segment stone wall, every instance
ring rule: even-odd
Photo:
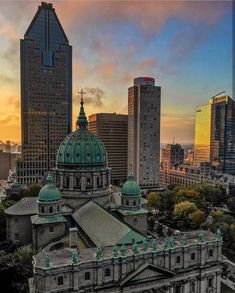
[[[10,240],[15,243],[18,242],[23,245],[32,243],[32,229],[31,218],[30,220],[31,215],[23,215],[25,216],[20,215],[16,216],[6,215],[7,221],[7,240]]]

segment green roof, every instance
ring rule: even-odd
[[[140,192],[141,192],[140,188],[136,181],[135,182],[133,173],[130,173],[128,177],[128,179],[124,185],[123,184],[122,190],[122,194],[126,196],[140,196]]]
[[[39,193],[38,200],[41,202],[50,202],[57,201],[61,199],[61,195],[59,189],[54,185],[53,180],[52,174],[49,172],[47,177],[46,179],[46,183],[41,189]]]
[[[59,168],[64,167],[74,167],[75,164],[79,169],[79,167],[100,166],[106,166],[107,161],[107,157],[106,150],[104,145],[98,137],[87,129],[87,118],[86,118],[83,106],[83,99],[81,102],[80,113],[76,124],[78,128],[73,132],[68,135],[61,144],[58,150],[57,155],[57,165]]]
[[[145,237],[138,233],[134,231],[116,218],[103,208],[93,201],[89,201],[83,205],[76,211],[71,215],[75,221],[83,231],[90,239],[96,246],[111,246],[115,244],[123,244],[121,243],[129,244],[133,243],[133,239],[137,242],[143,241]]]
[[[60,214],[56,215],[44,216],[42,216],[37,215],[31,216],[31,220],[32,224],[40,225],[41,224],[48,224],[57,223],[66,222],[66,220],[64,216]]]

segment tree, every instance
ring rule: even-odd
[[[0,238],[1,240],[5,240],[6,238],[6,218],[4,210],[5,210],[5,209],[2,203],[0,203]]]
[[[21,191],[22,198],[23,197],[37,197],[40,191],[41,187],[41,185],[37,184],[31,184],[29,187]]]
[[[197,207],[196,207],[195,203],[188,201],[183,201],[177,204],[175,204],[173,213],[174,213],[175,216],[186,215],[192,214],[193,212],[197,211]]]
[[[199,228],[201,224],[205,221],[205,217],[204,213],[200,210],[195,211],[194,213],[192,213],[190,217],[191,217],[192,223],[192,228],[197,229]]]
[[[147,195],[148,205],[156,211],[159,208],[160,204],[160,197],[158,193],[156,192],[151,192]]]

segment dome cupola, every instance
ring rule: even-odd
[[[59,201],[61,198],[60,192],[58,188],[54,185],[53,180],[52,174],[49,171],[47,178],[46,177],[46,182],[44,186],[41,189],[38,196],[38,201],[41,202],[50,202]]]
[[[125,183],[122,188],[122,194],[129,197],[129,196],[132,197],[140,196],[141,191],[139,186],[135,180],[134,179],[134,175],[131,171],[128,176],[128,180]]]
[[[107,164],[107,157],[106,150],[104,145],[98,137],[87,129],[88,123],[84,110],[84,104],[83,99],[81,99],[80,108],[80,112],[76,124],[76,130],[67,136],[61,144],[58,150],[57,155],[57,167],[65,169],[87,169],[91,168],[95,169],[99,168],[104,169]]]
[[[84,108],[83,95],[86,93],[82,90],[78,93],[81,94],[80,111],[76,123],[76,130],[68,135],[61,144],[57,152],[56,167],[54,171],[56,179],[56,184],[59,188],[62,194],[63,202],[72,207],[78,207],[83,203],[91,199],[96,201],[103,206],[108,200],[110,180],[110,171],[107,165],[107,155],[105,146],[99,138],[93,133],[88,130],[88,123]]]

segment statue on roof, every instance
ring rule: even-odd
[[[114,257],[118,257],[118,253],[119,253],[117,245],[115,244],[113,247],[113,255]]]
[[[216,232],[216,238],[218,241],[222,241],[223,239],[223,238],[220,228],[218,228]]]
[[[73,264],[77,264],[78,263],[79,251],[76,249],[74,249],[72,253],[72,262]]]
[[[206,242],[205,237],[205,232],[204,231],[200,231],[199,236],[199,243],[205,243]]]
[[[125,245],[123,242],[121,249],[121,253],[122,257],[125,257],[126,256],[126,252],[127,250]]]
[[[146,252],[147,252],[148,246],[147,240],[146,237],[143,241],[143,251]]]
[[[96,250],[96,259],[97,261],[101,260],[102,257],[101,248],[99,245]]]
[[[133,245],[133,251],[134,255],[135,255],[139,254],[139,250],[138,243],[135,242]]]
[[[155,251],[157,250],[158,246],[157,240],[155,239],[153,239],[152,244],[152,250]]]
[[[187,243],[187,239],[185,232],[182,237],[182,242],[180,243],[184,246],[187,246],[188,242]]]
[[[51,258],[47,253],[45,256],[45,262],[46,268],[50,268],[51,266]]]

